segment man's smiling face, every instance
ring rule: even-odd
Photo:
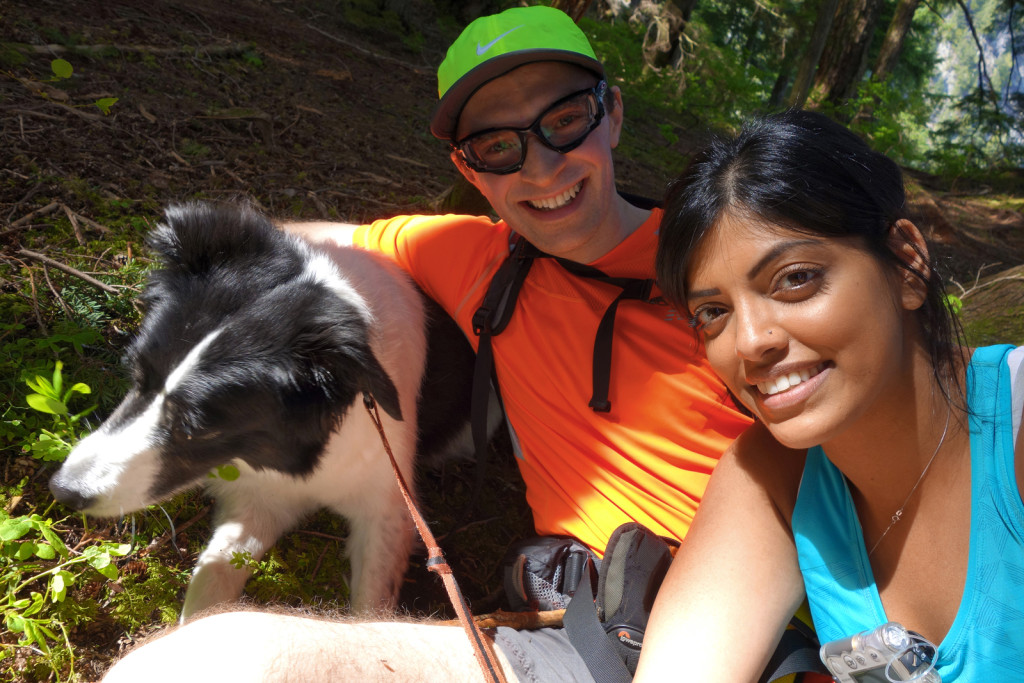
[[[480,190],[500,217],[516,231],[546,253],[584,263],[591,262],[608,252],[629,233],[618,212],[611,150],[617,145],[622,124],[622,104],[618,89],[611,88],[614,107],[606,107],[606,115],[578,148],[563,154],[550,149],[532,135],[528,135],[525,160],[520,171],[504,175],[474,171],[454,152],[453,160],[466,178]],[[595,86],[600,78],[584,68],[561,62],[538,62],[522,66],[485,84],[468,101],[461,113],[455,139],[460,140],[473,133],[493,128],[525,128],[553,104],[568,95]]]

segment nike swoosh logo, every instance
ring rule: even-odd
[[[476,51],[477,56],[482,56],[486,53],[500,40],[516,30],[524,26],[520,25],[500,35],[491,41],[484,45],[477,44]]]

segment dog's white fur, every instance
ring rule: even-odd
[[[228,460],[237,466],[241,475],[233,481],[203,476],[182,482],[172,493],[202,483],[217,501],[213,538],[200,556],[186,595],[182,620],[214,604],[235,599],[242,593],[249,571],[231,566],[232,554],[248,551],[256,560],[305,514],[325,506],[348,519],[351,532],[346,545],[352,568],[351,596],[353,610],[369,610],[392,605],[404,574],[412,544],[413,528],[376,428],[358,398],[334,430],[313,472],[303,477],[267,469],[253,469],[240,458]],[[287,239],[302,254],[306,264],[302,277],[325,286],[359,310],[371,332],[370,348],[398,391],[402,420],[380,411],[386,434],[406,481],[413,487],[413,464],[417,438],[417,399],[425,363],[424,308],[419,294],[406,275],[384,257],[355,248],[327,244],[316,250],[290,235]],[[86,502],[85,513],[100,516],[120,516],[160,501],[149,496],[160,471],[174,466],[174,454],[163,451],[155,428],[161,423],[164,399],[191,373],[202,372],[202,361],[221,332],[219,327],[195,345],[167,378],[164,386],[149,406],[128,423],[111,427],[112,418],[77,446],[52,481],[53,491],[72,492]],[[215,432],[197,438],[219,438]]]
[[[271,471],[257,471],[236,460],[241,476],[235,481],[214,480],[206,487],[218,502],[216,530],[209,544],[199,558],[185,598],[183,619],[215,603],[235,599],[241,594],[248,575],[228,564],[234,552],[249,551],[256,560],[304,515],[325,506],[348,519],[350,530],[347,547],[352,573],[352,608],[359,611],[392,606],[406,568],[413,537],[412,524],[378,433],[363,405],[355,404],[331,438],[318,468],[304,480]],[[416,403],[425,357],[423,310],[419,295],[403,272],[384,258],[350,247],[332,247],[331,258],[345,276],[341,278],[330,264],[320,263],[320,274],[342,296],[357,296],[366,305],[375,333],[370,347],[398,389],[403,417],[401,423],[379,410],[391,449],[406,482],[412,487],[416,437]]]

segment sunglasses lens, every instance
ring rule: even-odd
[[[540,121],[539,126],[541,132],[546,141],[555,149],[569,146],[581,140],[592,130],[596,115],[595,96],[589,92],[570,100],[560,103],[544,114]]]
[[[522,142],[518,133],[514,130],[507,129],[488,132],[474,137],[464,142],[461,148],[466,157],[479,170],[494,172],[515,167],[521,162],[523,153]]]

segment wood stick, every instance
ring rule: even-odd
[[[10,227],[18,227],[26,224],[30,222],[35,218],[50,213],[61,207],[61,203],[57,201],[54,201],[49,204],[33,211],[12,222]]]
[[[76,215],[66,204],[61,204],[62,207],[72,227],[77,240],[80,246],[86,247],[87,243]]]
[[[534,630],[549,627],[559,627],[563,626],[564,609],[547,611],[511,612],[500,610],[496,612],[474,616],[473,619],[480,628],[495,628],[499,626],[504,626],[518,630]],[[440,624],[457,626],[461,623],[457,619],[440,621]]]
[[[72,267],[55,260],[42,254],[25,249],[19,249],[16,253],[25,257],[51,266],[68,274],[78,278],[99,289],[111,294],[118,294],[119,290],[96,279]]]
[[[103,234],[108,234],[111,229],[75,211],[74,214],[78,219],[80,221]]]
[[[307,27],[333,41],[344,45],[360,53],[382,61],[399,65],[416,73],[423,75],[429,75],[433,74],[433,69],[424,66],[420,66],[399,60],[384,54],[369,50],[328,32],[312,24],[306,23]]]
[[[58,44],[36,45],[17,43],[2,43],[3,46],[22,53],[35,54],[99,54],[115,51],[123,53],[138,53],[162,56],[178,56],[187,57],[203,53],[220,56],[231,56],[244,53],[252,47],[248,44],[241,43],[224,45],[220,44],[181,48],[177,47],[162,47],[147,45],[122,45],[112,44],[80,45],[70,47]]]
[[[176,527],[173,526],[158,537],[151,540],[151,541],[145,549],[148,553],[164,545],[174,536],[176,536],[184,531],[201,519],[207,515],[212,505],[206,504],[199,512],[186,522]]]

